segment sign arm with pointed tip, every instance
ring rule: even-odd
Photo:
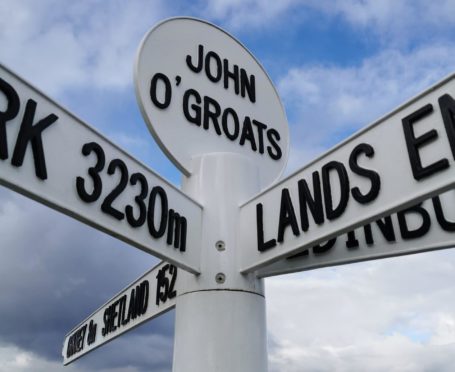
[[[66,335],[63,346],[62,354],[65,366],[106,343],[144,323],[174,308],[177,292],[178,268],[168,263],[163,262],[153,268],[119,293],[75,327]]]
[[[202,207],[197,203],[63,108],[0,64],[0,183],[22,194],[126,242],[142,250],[173,263],[193,273],[199,273],[199,245],[201,226]]]
[[[452,207],[455,202],[455,191],[451,190],[393,214],[386,216],[322,243],[310,247],[299,253],[273,263],[258,270],[255,274],[261,278],[322,268],[358,262],[399,256],[455,247],[455,214]]]
[[[409,207],[427,198],[453,188],[455,181],[455,74],[442,81],[365,129],[359,132],[310,164],[252,199],[241,207],[239,225],[239,239],[242,245],[241,271],[245,273],[255,271],[284,258],[297,254],[315,245],[404,208]],[[255,222],[255,229],[251,229],[251,221]]]

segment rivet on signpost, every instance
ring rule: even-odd
[[[216,282],[219,284],[223,284],[225,282],[226,278],[225,274],[223,273],[218,273],[215,278]]]
[[[215,245],[217,250],[220,251],[224,251],[226,249],[224,241],[218,240],[220,241],[217,241]]]

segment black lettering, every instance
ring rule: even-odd
[[[451,221],[448,221],[444,215],[444,214],[439,196],[437,196],[432,198],[432,201],[436,217],[437,220],[439,224],[444,231],[452,232],[455,231],[455,222]]]
[[[87,324],[86,324],[79,330],[78,335],[78,340],[77,345],[78,343],[77,350],[78,352],[82,351],[84,347],[85,337],[86,332],[87,328]]]
[[[121,322],[122,326],[123,326],[129,323],[130,320],[129,317],[126,317],[127,313],[126,309],[127,305],[127,296],[126,294],[122,296],[121,301]]]
[[[281,243],[284,239],[284,234],[287,227],[291,226],[292,231],[295,236],[299,236],[300,234],[296,217],[289,191],[286,187],[282,191],[279,221],[277,241]]]
[[[85,181],[82,177],[78,176],[76,179],[76,186],[77,192],[79,196],[84,202],[89,203],[95,202],[100,197],[102,190],[102,182],[101,178],[99,174],[104,168],[105,164],[105,156],[104,151],[100,145],[95,142],[91,142],[83,145],[82,150],[82,155],[87,156],[92,152],[94,152],[97,158],[96,166],[88,168],[88,173],[92,179],[93,183],[93,189],[91,193],[88,193],[85,188]]]
[[[109,176],[115,174],[117,168],[120,172],[120,178],[119,182],[116,186],[106,197],[101,205],[101,210],[105,213],[110,215],[118,220],[124,220],[124,213],[118,210],[111,205],[119,195],[123,192],[126,187],[128,183],[128,170],[126,164],[120,159],[113,159],[109,164],[107,172]]]
[[[384,238],[389,242],[394,242],[396,241],[394,229],[391,216],[387,216],[382,219],[379,219],[375,221],[376,224],[379,228]],[[374,245],[374,240],[372,232],[371,224],[367,224],[363,226],[366,244],[369,245]]]
[[[322,177],[324,197],[325,208],[326,214],[327,219],[332,220],[342,215],[347,205],[349,197],[349,180],[345,166],[341,163],[336,161],[332,161],[322,166]],[[332,170],[335,171],[338,176],[339,181],[340,185],[340,200],[338,204],[335,208],[333,207],[332,194],[332,188],[330,180],[330,173]]]
[[[130,319],[136,319],[137,315],[137,309],[136,305],[137,303],[137,299],[139,296],[138,290],[136,286],[135,288],[132,289],[130,293],[129,304],[129,309],[128,311],[129,315],[128,315]]]
[[[0,78],[0,90],[5,96],[7,100],[7,106],[5,111],[0,113],[0,159],[4,160],[8,158],[7,134],[6,131],[6,123],[16,117],[19,111],[20,105],[20,100],[18,95],[14,88],[4,80]]]
[[[167,298],[170,299],[175,298],[177,294],[176,290],[174,289],[177,277],[177,267],[173,265],[170,265],[169,268],[169,272],[172,276],[171,281],[169,287],[169,293],[167,294]]]
[[[455,101],[450,95],[446,94],[438,99],[439,104],[443,120],[447,135],[450,145],[453,157],[455,160]]]
[[[189,55],[186,56],[186,61],[187,65],[190,69],[192,71],[196,73],[198,73],[202,70],[203,62],[203,58],[204,48],[202,45],[198,45],[198,55],[197,64],[195,65],[193,64],[192,57]]]
[[[173,233],[174,227],[174,215],[175,213],[173,209],[169,209],[168,216],[168,227],[167,225],[168,230],[166,242],[169,245],[171,245],[173,241],[174,235],[174,231]],[[177,237],[176,241],[178,239]]]
[[[157,278],[156,302],[156,305],[159,305],[161,301],[162,303],[166,302],[168,297],[169,289],[169,280],[166,276],[166,271],[169,269],[170,265],[166,264],[159,271],[156,278]]]
[[[218,135],[222,134],[219,124],[218,119],[221,113],[221,107],[217,101],[207,96],[204,96],[204,109],[203,126],[205,130],[209,130],[209,123],[211,119],[215,130]],[[213,110],[210,109],[212,106]]]
[[[256,103],[255,82],[255,76],[253,75],[248,76],[246,71],[242,68],[240,71],[241,96],[244,97],[248,94],[248,97],[252,103]]]
[[[363,226],[364,231],[365,239],[367,245],[373,245],[374,243],[374,241],[371,226],[370,224],[367,224]]]
[[[359,247],[359,243],[356,237],[354,229],[353,231],[349,231],[347,234],[346,247],[349,249],[354,249]]]
[[[229,88],[229,79],[232,79],[234,82],[234,90],[236,95],[240,94],[239,93],[239,68],[238,66],[234,64],[232,73],[229,69],[229,62],[227,59],[223,59],[223,66],[224,84],[224,88],[227,89]]]
[[[335,237],[321,244],[318,244],[312,247],[313,254],[317,256],[322,255],[326,253],[331,249],[333,248],[336,242],[337,238]],[[309,256],[309,251],[307,250],[303,250],[305,251],[300,252],[289,257],[286,259],[290,259],[301,258]]]
[[[147,208],[145,202],[145,200],[148,195],[148,185],[147,181],[145,177],[142,173],[133,173],[130,178],[130,184],[133,186],[139,182],[140,186],[140,194],[134,197],[134,199],[139,208],[139,215],[136,219],[133,212],[133,208],[131,205],[127,205],[125,209],[126,218],[130,226],[136,228],[141,226],[145,223],[147,215]]]
[[[253,119],[253,124],[256,125],[256,126],[258,130],[259,153],[262,154],[264,153],[264,138],[263,140],[264,134],[264,130],[267,129],[267,125],[258,121]]]
[[[85,325],[76,331],[70,336],[68,340],[67,351],[67,358],[68,358],[79,352],[83,350],[84,346],[86,330],[87,328],[87,324],[85,324]]]
[[[43,145],[41,136],[43,131],[58,120],[58,118],[55,114],[51,114],[42,119],[35,124],[33,124],[37,103],[34,100],[30,99],[27,102],[25,111],[18,136],[14,150],[11,164],[17,167],[22,166],[28,144],[31,142],[35,167],[35,173],[37,177],[43,180],[47,179],[47,172]]]
[[[136,315],[136,317],[140,317],[142,312],[143,298],[143,289],[142,285],[137,285],[136,288],[136,295],[134,305],[134,311]]]
[[[117,329],[117,327],[115,323],[115,318],[117,317],[118,313],[116,310],[117,304],[118,306],[119,301],[115,301],[111,306],[112,310],[111,317],[111,327],[110,331],[113,332]]]
[[[413,176],[417,181],[430,176],[435,173],[443,170],[449,167],[449,161],[445,158],[441,159],[425,167],[422,164],[419,152],[419,148],[432,142],[438,138],[437,130],[433,129],[417,137],[415,135],[413,125],[433,112],[433,105],[428,104],[402,119],[402,123],[407,147],[408,154],[411,165]]]
[[[126,294],[119,298],[118,323],[118,327],[123,326],[128,323],[129,319],[128,318],[128,322],[125,317],[126,311],[126,302],[127,298]]]
[[[274,160],[279,160],[282,156],[282,152],[278,142],[280,140],[280,136],[279,132],[272,128],[271,128],[266,132],[267,134],[267,138],[271,145],[267,146],[267,151],[270,157]]]
[[[211,51],[206,54],[205,61],[205,70],[206,74],[210,81],[215,82],[215,83],[219,81],[220,81],[222,74],[222,69],[221,60],[217,53]],[[212,59],[215,63],[216,68],[216,72],[214,75],[212,72],[211,63]]]
[[[143,315],[146,313],[148,307],[149,293],[149,284],[148,280],[146,280],[141,283],[142,291],[142,295],[141,308],[140,312],[142,316]]]
[[[172,96],[172,89],[171,84],[167,76],[161,73],[156,73],[153,77],[151,81],[150,93],[150,97],[155,106],[160,109],[166,109],[170,104]],[[159,100],[157,96],[157,86],[159,80],[164,84],[164,97],[161,97],[162,101]]]
[[[172,209],[169,209],[168,216],[167,239],[166,241],[168,245],[174,244],[174,248],[180,248],[180,251],[184,252],[186,249],[186,243],[187,223],[186,218],[180,215]]]
[[[88,330],[87,341],[88,345],[89,345],[93,344],[96,340],[96,335],[97,325],[92,319],[89,324]]]
[[[240,128],[239,119],[235,110],[229,107],[224,110],[224,111],[222,115],[222,124],[223,130],[228,139],[232,141],[236,140],[239,134]],[[229,115],[232,119],[232,121],[234,128],[232,134],[229,130],[228,119]]]
[[[364,204],[375,200],[379,193],[380,189],[380,177],[378,173],[372,170],[360,167],[358,164],[358,158],[361,153],[365,154],[370,159],[374,154],[374,150],[372,146],[368,144],[363,143],[356,146],[350,155],[349,161],[350,169],[356,174],[363,177],[368,178],[371,182],[371,187],[369,192],[363,195],[358,187],[354,187],[351,191],[353,198],[360,203]]]
[[[405,240],[415,239],[424,236],[429,231],[431,224],[429,213],[422,207],[420,202],[418,205],[408,208],[397,213],[400,231],[402,238]],[[412,231],[409,227],[405,216],[412,213],[417,214],[421,217],[422,221],[421,225],[413,230]]]
[[[305,179],[298,180],[299,205],[300,207],[300,212],[301,226],[303,231],[307,231],[309,227],[308,209],[310,209],[311,213],[316,224],[321,225],[324,221],[324,217],[322,201],[322,196],[320,180],[319,174],[316,170],[312,175],[313,183],[313,196],[310,191],[307,183]]]
[[[376,223],[379,228],[380,229],[383,236],[388,242],[395,242],[396,240],[393,224],[391,216],[385,216],[383,220],[381,219],[377,220]]]
[[[276,244],[277,244],[275,239],[271,239],[266,242],[264,242],[264,237],[263,216],[263,207],[262,203],[258,203],[256,206],[257,228],[258,251],[263,252],[276,246]]]
[[[117,301],[118,304],[117,321],[116,327],[118,328],[122,326],[122,297],[120,297]]]
[[[108,332],[109,316],[109,307],[107,307],[104,311],[103,318],[104,326],[102,330],[102,336],[104,337],[106,336]]]
[[[149,231],[152,236],[157,239],[163,236],[165,232],[167,223],[168,207],[168,202],[166,193],[164,189],[160,186],[154,186],[150,194],[147,219]],[[161,211],[159,227],[157,229],[155,226],[155,204],[157,196],[159,196],[161,204]]]
[[[251,120],[247,115],[244,120],[243,125],[242,131],[239,143],[242,147],[245,143],[245,140],[249,140],[251,147],[253,151],[257,151],[257,148],[251,123]]]
[[[202,102],[199,94],[196,90],[192,89],[188,89],[184,94],[183,99],[183,110],[185,118],[191,123],[195,124],[199,127],[201,124],[201,107],[199,106]],[[193,116],[190,112],[188,107],[189,105],[189,101],[190,97],[193,97],[197,104],[191,104],[191,109],[193,112]]]

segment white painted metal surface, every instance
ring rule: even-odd
[[[65,338],[62,353],[64,365],[68,364],[128,331],[170,310],[175,307],[177,273],[181,273],[176,267],[164,262],[158,265],[138,279],[97,310],[69,332]]]
[[[241,207],[239,236],[242,246],[241,272],[253,271],[359,226],[452,188],[455,182],[454,161],[454,125],[453,111],[455,92],[455,75],[452,75],[396,110],[350,138],[286,179],[255,197]],[[299,189],[305,182],[310,194],[314,197],[314,172],[321,185],[321,201],[314,210],[324,218],[315,223],[314,214],[308,207],[299,208],[303,193]],[[304,231],[302,213],[308,211],[309,227]],[[380,188],[378,180],[370,180],[372,170],[380,177]],[[368,177],[359,173],[359,167],[371,173]],[[360,202],[361,198],[368,200]]]
[[[451,190],[434,198],[434,200],[428,199],[419,205],[382,219],[379,223],[375,222],[358,228],[353,231],[334,238],[334,242],[325,242],[319,246],[313,247],[292,258],[284,259],[258,270],[257,275],[261,277],[266,277],[285,274],[350,263],[417,253],[455,247],[455,212],[453,207],[455,203],[455,191]]]
[[[267,371],[266,316],[263,277],[319,267],[452,246],[455,223],[453,212],[442,216],[445,204],[453,204],[454,193],[441,197],[445,202],[429,206],[429,202],[400,214],[399,224],[372,221],[455,187],[455,74],[448,78],[347,140],[275,186],[261,192],[281,175],[287,160],[289,144],[287,120],[276,90],[260,64],[236,39],[214,25],[191,18],[176,18],[162,22],[146,35],[139,50],[135,71],[136,94],[148,127],[165,152],[185,174],[182,193],[64,109],[0,65],[0,183],[10,188],[187,270],[179,271],[172,265],[163,262],[125,289],[72,330],[65,338],[62,354],[67,364],[142,323],[176,306],[173,372],[242,372]],[[370,222],[371,226],[336,240],[333,246],[323,245],[325,241]],[[303,251],[309,254],[286,259]]]
[[[180,191],[46,96],[4,67],[0,65],[0,111],[1,115],[0,130],[4,127],[7,143],[0,142],[0,183],[14,190],[143,250],[193,272],[199,272],[199,246],[202,210],[200,206]],[[183,220],[179,217],[186,219],[186,240],[183,232],[178,238],[174,233],[175,226]],[[118,190],[117,196],[113,195],[114,189]]]
[[[267,355],[264,288],[262,280],[256,278],[253,274],[243,275],[238,272],[238,263],[240,243],[237,237],[239,205],[249,195],[259,190],[256,165],[245,157],[235,154],[213,154],[194,160],[194,175],[184,180],[182,189],[197,200],[204,206],[203,229],[201,244],[201,274],[197,276],[183,272],[179,283],[176,310],[175,337],[173,367],[174,372],[200,371],[235,372],[267,371]]]
[[[192,159],[198,156],[214,153],[235,153],[244,155],[258,166],[261,188],[265,188],[278,179],[287,163],[289,143],[288,125],[284,109],[272,82],[260,64],[242,44],[225,31],[205,21],[191,18],[172,18],[159,23],[144,37],[138,53],[135,69],[135,81],[136,93],[141,110],[151,132],[165,153],[185,175],[193,174]]]

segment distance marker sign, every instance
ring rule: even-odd
[[[164,262],[155,267],[118,294],[69,332],[65,338],[62,353],[65,366],[91,351],[145,322],[172,309],[175,305],[178,271],[177,267]]]
[[[0,183],[31,198],[154,255],[197,274],[199,267],[199,245],[202,210],[201,206],[63,108],[5,68],[0,65]]]
[[[452,75],[396,110],[350,138],[270,189],[263,192],[241,207],[239,224],[242,249],[242,272],[249,272],[296,253],[393,212],[410,206],[429,197],[453,188],[455,184],[455,75]],[[256,229],[251,229],[251,221],[256,221]]]
[[[201,20],[189,18],[174,18],[161,22],[145,36],[139,49],[135,69],[135,80],[136,94],[144,118],[151,132],[165,153],[184,174],[191,176],[194,158],[212,153],[236,153],[244,156],[246,160],[258,166],[260,189],[267,187],[279,178],[287,162],[289,143],[288,125],[284,109],[272,82],[260,64],[242,44],[220,28]]]

